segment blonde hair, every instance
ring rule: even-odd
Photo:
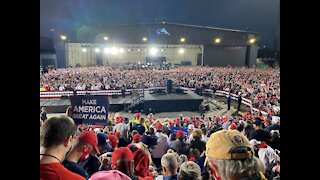
[[[219,176],[224,180],[234,179],[234,177],[236,177],[240,175],[244,175],[251,176],[257,174],[262,175],[260,174],[265,172],[265,169],[261,161],[261,160],[256,157],[251,158],[253,159],[235,160],[218,160],[210,158],[209,157],[209,162],[211,163],[213,162],[218,167],[217,171]],[[263,180],[266,177],[262,177]]]
[[[152,164],[152,160],[151,155],[148,149],[147,145],[143,144],[145,143],[140,142],[139,143],[135,143],[136,147],[144,151],[149,158],[150,164]]]

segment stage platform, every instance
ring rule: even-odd
[[[144,91],[144,99],[139,103],[137,107],[134,111],[137,111],[147,113],[151,112],[155,113],[164,112],[168,112],[191,111],[199,111],[199,104],[203,101],[203,97],[200,96],[191,91],[187,91],[183,94],[179,93],[172,93],[170,94],[162,93],[151,94],[150,91]],[[40,107],[46,107],[47,113],[63,113],[66,111],[67,107],[71,105],[71,104],[69,99],[40,99]],[[110,106],[109,108],[109,112],[118,112],[123,110],[131,104],[133,103],[133,98],[131,95],[124,98],[120,97],[115,98],[110,96],[109,99]]]
[[[199,111],[199,106],[203,100],[203,97],[202,97],[191,91],[187,91],[184,93],[170,93],[172,94],[158,93],[154,94],[149,91],[145,91],[144,94],[144,112],[148,112],[147,113],[151,112],[155,113],[164,112],[169,112],[190,111]]]

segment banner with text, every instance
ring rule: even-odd
[[[78,124],[93,124],[106,125],[107,123],[108,117],[108,113],[109,101],[107,96],[71,96],[70,98],[71,104],[73,111],[72,117],[75,123]]]

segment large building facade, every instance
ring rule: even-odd
[[[257,43],[259,40],[259,34],[255,32],[198,26],[170,23],[162,23],[127,25],[120,25],[101,28],[91,28],[78,30],[77,35],[77,42],[65,42],[57,44],[57,58],[65,62],[65,67],[101,65],[106,65],[133,62],[140,63],[165,62],[175,64],[189,65],[228,66],[246,66],[251,67],[256,64],[257,52]]]

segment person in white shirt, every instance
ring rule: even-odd
[[[64,86],[60,85],[62,86],[59,86],[59,91],[64,91],[65,90]]]
[[[156,128],[157,132],[155,134],[158,139],[158,143],[154,147],[151,154],[152,156],[152,160],[158,169],[159,168],[161,167],[161,160],[162,156],[166,153],[169,148],[168,139],[169,139],[167,135],[163,133],[163,125],[160,123],[156,125]]]
[[[124,118],[123,122],[119,123],[114,126],[114,132],[120,132],[120,134],[122,137],[126,137],[127,133],[130,129],[129,124],[128,125],[129,121],[129,119],[128,118]]]

